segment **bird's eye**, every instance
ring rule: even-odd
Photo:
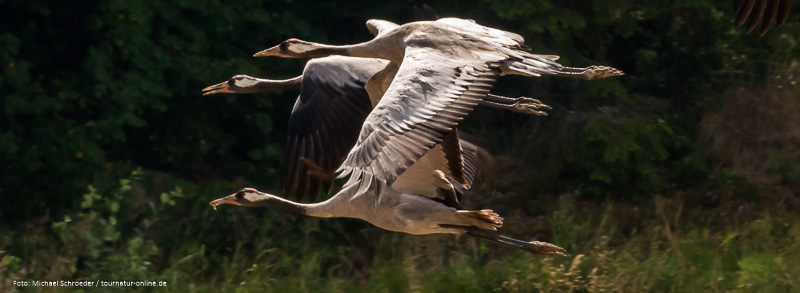
[[[243,198],[245,193],[243,192],[245,191],[241,191],[236,193],[236,197],[237,199],[241,199]]]
[[[286,41],[284,42],[279,45],[280,50],[282,51],[286,51],[288,46],[288,41]]]

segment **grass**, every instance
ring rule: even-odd
[[[731,199],[712,208],[697,204],[688,194],[657,198],[635,205],[584,202],[574,195],[562,196],[549,217],[524,220],[507,233],[524,238],[527,232],[553,236],[549,239],[569,250],[567,257],[543,257],[506,249],[463,236],[443,235],[415,236],[383,231],[356,220],[338,219],[310,219],[273,211],[226,208],[214,212],[202,202],[193,204],[187,191],[198,192],[202,187],[185,186],[150,197],[137,182],[147,182],[139,171],[121,181],[117,187],[102,191],[90,188],[79,211],[60,220],[40,219],[30,222],[25,229],[4,236],[0,258],[1,292],[12,292],[21,288],[11,286],[11,280],[161,280],[169,282],[166,288],[144,288],[145,291],[190,292],[232,291],[237,292],[488,292],[591,292],[608,291],[631,292],[660,291],[702,292],[797,292],[800,269],[800,215]],[[552,231],[526,231],[520,227],[535,221],[548,221]],[[24,288],[20,291],[38,291],[43,288]],[[141,198],[154,198],[149,203]]]

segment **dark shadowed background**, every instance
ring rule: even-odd
[[[329,44],[349,44],[371,39],[364,22],[373,17],[400,23],[412,21],[412,1],[81,1],[0,1],[0,220],[0,291],[17,290],[12,280],[166,280],[166,291],[356,291],[421,292],[556,291],[798,291],[800,276],[800,217],[796,213],[800,183],[800,13],[797,8],[784,26],[761,37],[733,28],[733,5],[728,1],[603,1],[499,0],[428,1],[442,17],[471,18],[483,25],[520,33],[535,53],[559,55],[566,66],[608,65],[624,70],[626,76],[595,81],[546,78],[503,77],[493,93],[537,98],[554,107],[546,117],[531,116],[480,108],[461,125],[464,134],[496,156],[468,196],[467,207],[493,209],[506,218],[502,232],[519,238],[550,241],[567,249],[567,257],[538,257],[454,235],[411,236],[384,231],[356,219],[310,219],[279,211],[224,206],[214,212],[207,202],[247,186],[276,194],[288,116],[298,92],[290,90],[265,94],[200,96],[200,89],[238,74],[279,79],[301,75],[304,60],[251,58],[252,54],[292,37]]]

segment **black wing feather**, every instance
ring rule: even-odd
[[[301,86],[301,93],[294,107],[289,121],[282,187],[286,198],[296,196],[298,202],[306,198],[314,202],[321,188],[326,194],[331,192],[333,184],[333,173],[346,156],[348,151],[355,143],[362,125],[372,108],[372,104],[364,87],[369,77],[381,67],[369,66],[361,66],[357,64],[341,64],[345,58],[316,59],[307,65]],[[328,178],[322,178],[309,174],[310,167],[300,160],[302,156],[321,168],[324,173],[332,175]],[[386,62],[360,58],[347,58],[348,62],[355,63],[385,64]]]

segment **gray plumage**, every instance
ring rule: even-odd
[[[237,75],[224,82],[204,88],[204,95],[222,93],[252,93],[300,87],[301,92],[292,110],[287,131],[288,135],[282,171],[281,189],[283,197],[289,198],[293,196],[300,202],[307,198],[309,202],[315,202],[321,188],[328,195],[333,187],[333,174],[354,144],[364,120],[373,107],[373,103],[365,90],[365,84],[375,73],[382,71],[388,62],[380,59],[332,56],[309,60],[302,75],[288,80],[274,80],[257,78],[244,75]],[[425,165],[435,155],[442,157],[449,155],[446,162],[440,162],[436,169],[441,169],[446,175],[458,178],[459,182],[465,182],[461,165],[475,166],[478,161],[462,162],[460,149],[450,146],[446,155],[435,151],[423,160]],[[423,187],[417,176],[409,176],[399,183],[415,186],[425,190],[425,194],[435,194],[436,190],[434,186]],[[471,146],[470,151],[474,151],[478,148],[470,143],[461,141]],[[476,168],[471,168],[466,172],[475,172]],[[430,171],[426,170],[424,175],[428,176]],[[470,159],[478,160],[473,154]],[[467,176],[474,176],[474,173],[467,173]]]
[[[374,73],[382,69],[389,62],[379,59],[333,56],[310,60],[306,65],[302,75],[288,80],[273,80],[256,78],[244,75],[237,75],[225,82],[210,86],[204,89],[204,95],[220,93],[252,93],[300,87],[300,94],[293,107],[288,125],[281,184],[283,195],[289,197],[296,195],[297,200],[302,202],[306,198],[315,202],[321,188],[326,194],[331,192],[333,184],[333,174],[355,142],[361,125],[373,106],[365,89],[366,82]],[[329,176],[313,176],[309,164],[322,168],[318,172]]]
[[[438,143],[476,106],[482,102],[498,77],[505,74],[517,74],[531,76],[551,75],[570,76],[587,79],[621,75],[621,71],[611,68],[592,67],[598,73],[588,76],[584,73],[588,70],[565,67],[557,63],[558,56],[533,54],[526,51],[522,37],[515,34],[481,26],[470,20],[447,18],[432,22],[428,21],[409,23],[384,32],[379,30],[378,37],[369,42],[348,46],[329,46],[307,43],[303,46],[319,48],[304,51],[298,56],[337,54],[389,59],[393,64],[399,64],[396,74],[385,94],[365,122],[356,144],[340,168],[341,176],[351,175],[347,184],[361,184],[359,191],[364,192],[376,181],[391,183],[407,168]]]
[[[517,240],[497,234],[496,229],[502,225],[502,218],[490,210],[465,210],[460,203],[460,196],[471,183],[467,180],[469,163],[452,164],[447,150],[458,149],[462,161],[469,156],[462,155],[466,148],[459,144],[455,129],[460,120],[485,99],[496,79],[503,74],[574,76],[589,79],[623,74],[616,69],[595,67],[592,72],[586,69],[564,67],[555,62],[557,56],[532,54],[526,51],[519,35],[481,26],[467,20],[442,19],[434,22],[417,22],[399,26],[383,21],[370,21],[370,30],[378,36],[369,42],[348,46],[329,46],[291,39],[254,55],[304,58],[339,55],[388,59],[391,63],[388,67],[397,74],[387,74],[381,78],[371,78],[369,82],[385,82],[387,78],[394,77],[385,92],[364,122],[358,140],[340,168],[350,179],[342,190],[325,202],[314,204],[298,204],[250,188],[210,203],[214,206],[225,203],[252,206],[268,206],[293,210],[314,217],[349,217],[362,219],[384,229],[412,234],[464,233],[538,254],[561,254],[562,249],[552,244]],[[439,169],[443,164],[459,171],[446,174]],[[423,184],[402,184],[406,178],[411,178]],[[435,187],[436,193],[430,193],[427,188],[417,189],[418,185]],[[445,160],[427,154],[443,151]]]

